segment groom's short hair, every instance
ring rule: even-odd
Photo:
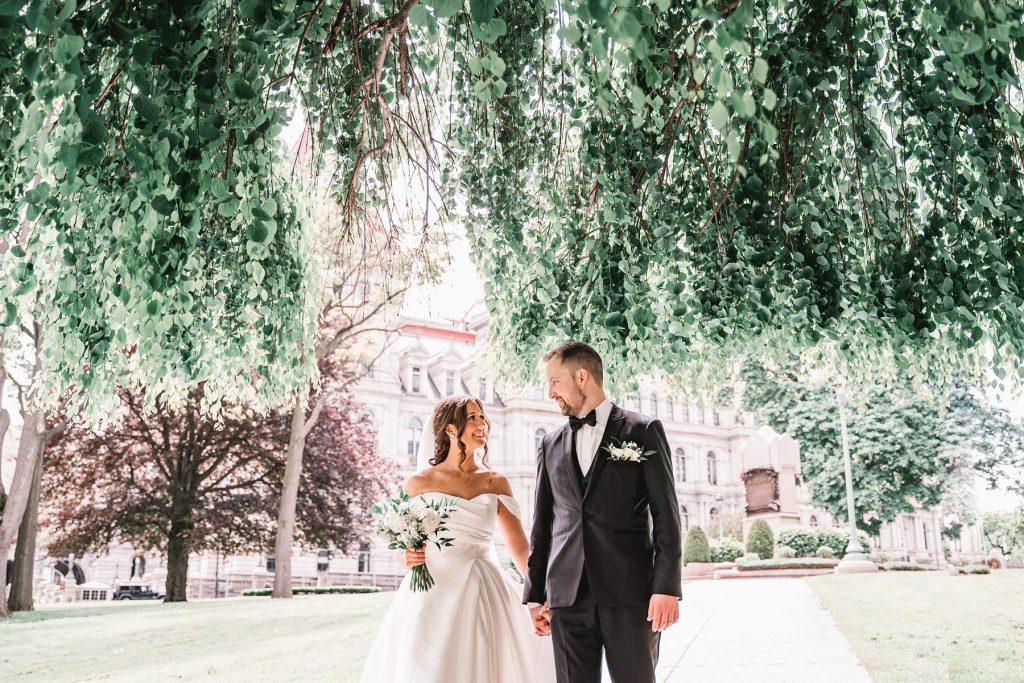
[[[562,345],[546,354],[543,359],[545,363],[557,357],[560,362],[567,365],[574,371],[580,368],[586,369],[598,385],[603,387],[603,363],[600,355],[594,348],[583,342],[577,341],[572,341]]]

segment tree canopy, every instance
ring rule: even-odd
[[[760,0],[704,2],[420,0],[174,0],[164,3],[0,0],[0,231],[7,241],[0,292],[8,325],[31,313],[44,321],[45,400],[86,388],[98,413],[112,405],[118,383],[181,397],[201,382],[211,400],[221,396],[268,408],[317,378],[313,347],[319,298],[318,267],[309,247],[308,195],[276,137],[293,110],[305,117],[312,169],[332,169],[334,195],[347,219],[398,226],[410,193],[422,192],[427,216],[442,203],[467,221],[489,296],[494,350],[503,376],[526,381],[541,350],[568,336],[585,338],[607,353],[611,377],[624,379],[655,366],[691,385],[713,386],[743,350],[754,348],[767,357],[794,349],[850,375],[902,369],[940,385],[955,375],[977,380],[993,361],[997,376],[1015,380],[1024,343],[1020,63],[1024,50],[1021,2],[930,0],[844,0],[794,3]]]
[[[184,600],[188,555],[206,550],[228,553],[265,552],[272,548],[289,432],[289,416],[277,413],[262,417],[247,409],[229,409],[220,425],[202,417],[199,395],[179,410],[162,409],[151,415],[144,414],[142,397],[121,391],[127,415],[119,428],[100,430],[76,427],[57,437],[47,452],[43,478],[44,523],[50,528],[50,553],[101,551],[116,542],[129,542],[144,550],[157,549],[168,553],[168,600]],[[323,416],[307,437],[297,511],[296,542],[306,548],[329,548],[344,554],[366,537],[368,509],[394,482],[395,474],[389,462],[377,452],[376,432],[365,409],[345,393],[335,393],[323,406]]]
[[[972,523],[977,515],[972,493],[977,475],[991,485],[1017,490],[1020,482],[1011,476],[1020,464],[1020,444],[1024,434],[1021,424],[1010,419],[1003,409],[988,407],[962,386],[951,393],[947,404],[914,388],[906,376],[889,386],[879,382],[862,388],[850,401],[847,411],[854,493],[859,527],[876,535],[882,523],[893,521],[900,513],[913,512],[915,505],[927,508],[943,506],[943,533],[956,538],[964,525]],[[757,411],[766,424],[793,437],[800,443],[802,475],[815,503],[842,520],[848,516],[837,397],[832,387],[807,385],[793,372],[768,372],[753,363],[744,368],[745,387],[742,396],[744,410]]]

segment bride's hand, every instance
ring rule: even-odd
[[[417,549],[406,549],[405,552],[404,563],[407,568],[411,569],[416,566],[425,564],[425,550],[422,546]]]

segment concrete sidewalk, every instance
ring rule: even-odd
[[[680,621],[662,635],[658,672],[658,683],[713,683],[743,681],[762,683],[871,683],[870,676],[858,660],[845,636],[840,632],[807,583],[801,579],[745,579],[695,582],[684,585]]]

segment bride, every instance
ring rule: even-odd
[[[551,640],[537,635],[529,612],[521,603],[522,588],[506,577],[497,563],[491,540],[496,525],[501,531],[515,567],[525,576],[528,544],[520,519],[520,511],[507,479],[486,466],[487,441],[490,427],[480,403],[471,397],[444,398],[435,408],[432,421],[433,451],[429,464],[407,480],[405,490],[412,496],[453,502],[455,509],[448,518],[446,536],[454,539],[451,546],[440,549],[428,544],[425,550],[405,550],[406,567],[426,563],[436,583],[428,592],[411,592],[409,575],[402,582],[367,657],[362,677],[363,683],[403,682],[430,683],[542,683],[555,680]],[[485,457],[478,463],[474,453],[481,448]]]

